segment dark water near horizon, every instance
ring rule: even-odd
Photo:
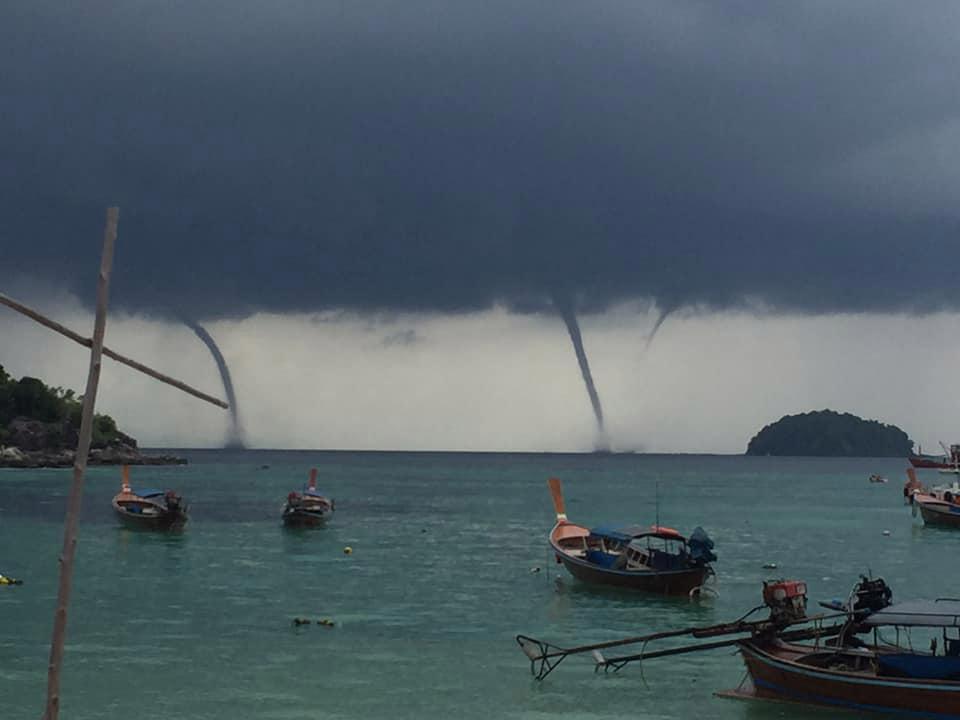
[[[736,686],[743,676],[741,660],[726,650],[650,661],[610,676],[594,675],[589,658],[570,658],[543,683],[534,682],[513,637],[520,632],[568,646],[661,629],[731,620],[759,603],[761,579],[779,575],[807,580],[813,601],[845,596],[862,571],[883,575],[899,598],[960,596],[960,580],[950,559],[960,548],[960,533],[924,528],[902,504],[903,460],[766,458],[710,456],[399,453],[280,451],[180,451],[192,461],[185,467],[133,468],[134,485],[178,488],[191,502],[191,521],[181,534],[138,533],[119,527],[109,506],[120,480],[118,468],[91,468],[86,488],[63,683],[63,717],[71,720],[181,718],[420,718],[737,718],[741,719],[854,717],[830,711],[719,699],[712,692]],[[69,470],[0,470],[0,573],[25,579],[22,587],[0,587],[0,690],[5,718],[41,716],[65,501]],[[716,541],[717,599],[699,602],[589,589],[575,582],[548,558],[546,538],[554,517],[545,481],[552,475],[563,478],[570,518],[583,524],[654,522],[658,493],[660,520],[685,532],[702,524]],[[286,531],[278,520],[285,493],[303,483],[311,465],[320,468],[321,487],[337,500],[337,515],[322,531]],[[290,627],[293,616],[333,619],[337,627]],[[886,486],[867,483],[871,472],[891,478]]]

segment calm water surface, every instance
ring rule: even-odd
[[[543,683],[535,683],[513,638],[518,631],[571,646],[650,630],[729,620],[758,604],[761,579],[776,574],[808,580],[813,600],[845,596],[861,571],[884,575],[898,598],[960,596],[960,578],[948,558],[960,551],[960,534],[922,527],[902,504],[903,460],[846,460],[681,456],[630,456],[197,451],[186,453],[192,464],[176,468],[134,468],[135,485],[179,488],[191,503],[191,521],[182,535],[134,532],[118,527],[109,505],[120,479],[117,468],[93,468],[87,480],[63,684],[64,719],[239,718],[457,718],[803,718],[840,717],[839,713],[714,698],[712,692],[737,685],[743,676],[741,661],[727,650],[651,661],[610,676],[593,675],[590,659],[569,659]],[[6,718],[38,717],[42,711],[68,470],[0,471],[0,572],[25,579],[23,587],[0,588],[0,693]],[[552,474],[564,479],[569,516],[578,523],[653,522],[658,485],[661,521],[686,532],[701,523],[717,542],[718,599],[699,603],[585,589],[549,560],[545,538],[554,518],[545,481]],[[278,523],[286,492],[304,482],[309,466],[320,467],[321,488],[337,499],[337,515],[325,530],[291,532]],[[290,627],[293,616],[333,619],[337,627]],[[888,485],[870,485],[866,477],[875,471],[892,478]]]

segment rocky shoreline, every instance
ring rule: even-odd
[[[17,418],[9,424],[5,433],[8,445],[0,445],[0,468],[58,468],[73,467],[78,434],[65,423],[46,423],[24,418]],[[116,431],[108,442],[94,443],[88,457],[88,465],[181,465],[187,463],[186,459],[170,455],[145,455],[139,450],[136,439]]]
[[[0,468],[64,468],[74,466],[75,450],[66,449],[54,450],[25,451],[16,447],[0,447]],[[144,455],[134,448],[119,448],[92,449],[88,457],[88,465],[183,465],[188,463],[185,458],[169,455]]]

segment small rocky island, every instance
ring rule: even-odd
[[[912,453],[913,443],[904,431],[895,426],[884,424],[874,420],[866,420],[849,413],[840,413],[827,409],[800,414],[785,416],[778,421],[766,426],[750,440],[746,455],[847,457],[906,457]]]
[[[14,381],[0,365],[0,467],[34,468],[41,467],[69,467],[73,465],[81,416],[81,399],[70,389],[50,388],[38,379],[26,376]],[[119,431],[115,422],[109,415],[95,414],[91,447],[88,463],[92,465],[108,465],[121,464],[138,465],[185,464],[185,459],[169,456],[149,456],[141,454],[135,439]]]

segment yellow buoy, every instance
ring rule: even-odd
[[[344,554],[349,555],[353,553],[352,547],[348,546],[345,546],[343,550]]]

